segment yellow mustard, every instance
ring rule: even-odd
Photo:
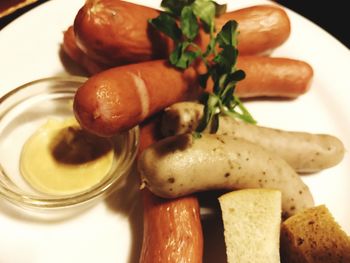
[[[33,134],[26,142],[22,150],[20,164],[20,168],[22,175],[33,188],[44,193],[58,195],[71,194],[86,190],[99,183],[108,173],[113,165],[114,155],[113,146],[110,140],[106,138],[97,137],[82,130],[77,122],[73,117],[65,120],[54,119],[50,119]]]

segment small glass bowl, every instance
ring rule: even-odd
[[[139,136],[139,128],[135,127],[127,132],[116,135],[112,139],[115,156],[112,167],[107,175],[98,183],[87,190],[72,194],[64,195],[57,195],[47,194],[37,191],[30,186],[21,174],[20,169],[20,155],[24,144],[32,134],[50,118],[66,119],[73,116],[72,103],[76,89],[87,79],[82,77],[53,77],[33,81],[16,88],[0,98],[0,198],[4,198],[19,207],[24,208],[28,211],[39,212],[34,214],[47,215],[48,213],[56,215],[68,215],[73,211],[81,211],[77,208],[85,208],[104,197],[114,189],[131,171],[138,148]]]

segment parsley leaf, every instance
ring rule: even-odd
[[[169,57],[169,62],[174,66],[181,69],[185,69],[189,67],[195,59],[201,58],[207,68],[208,71],[198,77],[199,84],[205,89],[209,79],[213,80],[213,93],[204,93],[203,99],[204,101],[204,114],[200,121],[194,136],[198,137],[199,134],[206,129],[215,134],[219,126],[219,115],[224,114],[235,118],[239,118],[247,122],[255,123],[254,119],[235,94],[236,84],[245,78],[245,72],[236,68],[238,54],[237,45],[238,25],[236,21],[232,20],[228,21],[215,36],[215,16],[219,15],[226,11],[226,5],[220,5],[211,0],[163,0],[161,6],[167,11],[162,13],[158,17],[149,21],[156,28],[173,39],[175,43],[175,47]],[[204,51],[194,42],[199,32],[199,22],[210,37],[209,44]],[[179,19],[179,24],[175,19]]]
[[[216,10],[214,2],[210,0],[196,0],[193,4],[193,11],[197,17],[199,17],[203,24],[205,30],[208,32],[212,33],[214,30],[214,19]]]
[[[226,4],[222,4],[222,5],[215,2],[214,1],[215,7],[215,16],[218,17],[223,14],[226,13],[227,7],[227,5]]]
[[[222,66],[224,71],[230,73],[233,71],[236,64],[237,58],[238,53],[236,48],[235,47],[230,45],[225,45],[222,50],[214,59],[215,62]]]
[[[231,82],[231,84],[235,84],[240,81],[244,79],[245,77],[245,72],[242,70],[237,70],[232,73],[231,73],[228,75],[227,76],[225,85],[229,85]]]
[[[178,44],[172,53],[170,54],[169,61],[171,64],[181,69],[186,69],[193,61],[195,59],[200,55],[200,51],[193,51],[187,50],[187,49],[190,44],[189,42],[183,42]]]
[[[234,48],[237,44],[237,33],[238,35],[237,29],[238,25],[236,21],[232,20],[230,20],[223,26],[221,30],[217,35],[216,39],[220,47],[222,48],[226,46],[234,46]]]
[[[206,88],[207,84],[207,82],[210,76],[209,72],[207,72],[207,73],[199,75],[198,81],[199,81],[200,86],[204,89]]]
[[[196,0],[162,0],[161,5],[165,10],[174,15],[178,17],[180,16],[183,8],[187,6],[189,6]]]
[[[176,22],[175,18],[166,13],[161,13],[158,17],[149,20],[149,23],[158,30],[160,31],[174,40],[174,41],[178,42],[182,39],[181,38],[182,33]]]
[[[198,34],[199,28],[199,27],[196,16],[195,15],[193,12],[192,8],[189,6],[187,6],[183,8],[181,12],[181,17],[180,21],[181,25],[181,30],[183,34],[189,41],[193,41]]]

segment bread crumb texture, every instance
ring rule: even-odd
[[[350,240],[346,233],[341,229],[340,225],[336,222],[326,206],[322,205],[307,209],[289,218],[282,223],[281,232],[281,256],[283,263],[350,263]]]
[[[242,263],[246,263],[250,262],[255,263],[271,263],[280,262],[279,248],[279,244],[281,217],[281,192],[277,190],[261,189],[246,189],[231,192],[223,195],[219,199],[222,212],[227,259],[229,263],[237,262]]]

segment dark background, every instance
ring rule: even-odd
[[[304,16],[318,25],[327,31],[350,49],[350,13],[349,9],[345,7],[347,1],[341,0],[326,1],[306,0],[275,0],[279,3]],[[49,0],[39,0],[39,2],[26,7],[6,17],[0,19],[0,30],[9,23],[17,17],[38,5]],[[230,1],[235,1],[233,0],[227,0]]]
[[[277,2],[302,15],[315,23],[332,35],[349,48],[350,48],[350,9],[345,6],[350,4],[348,1],[340,0],[327,1],[319,0],[277,0]]]

